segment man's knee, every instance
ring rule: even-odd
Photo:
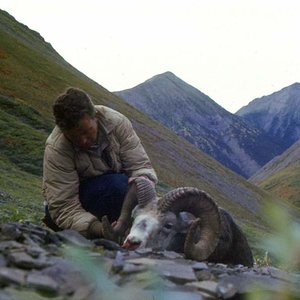
[[[109,189],[115,193],[119,194],[123,194],[127,192],[128,186],[128,178],[126,175],[122,174],[109,174],[108,177],[108,185]]]

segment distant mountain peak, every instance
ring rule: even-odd
[[[294,89],[300,89],[300,83],[298,82],[296,82],[294,83],[287,88]]]
[[[259,128],[263,129],[268,135],[282,143],[286,149],[298,140],[300,139],[300,111],[299,107],[300,101],[300,82],[296,82],[288,86],[267,96],[255,99],[246,106],[242,107],[236,114],[244,118]]]
[[[121,91],[115,93],[124,99],[124,100],[163,124],[179,135],[234,171],[246,177],[254,173],[269,160],[283,151],[283,149],[265,136],[264,132],[248,125],[241,119],[231,114],[202,92],[176,76],[169,71],[153,77],[133,88]],[[265,145],[272,149],[272,152],[264,150]]]
[[[173,73],[169,71],[166,71],[166,72],[159,74],[156,75],[147,80],[146,81],[146,82],[150,82],[151,81],[164,79],[175,80],[173,79],[177,80],[180,80],[180,78],[178,77]]]

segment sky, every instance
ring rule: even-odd
[[[156,75],[169,71],[206,94],[227,110],[233,113],[257,97],[270,94],[296,82],[300,82],[300,0],[294,0],[164,0],[0,0],[0,8],[7,11],[20,22],[37,31],[72,65],[110,91],[119,91],[133,87]]]

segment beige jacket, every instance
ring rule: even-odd
[[[142,145],[129,120],[122,114],[114,110],[104,106],[96,106],[96,110],[100,112],[99,123],[101,146],[110,153],[111,161],[110,166],[99,156],[94,153],[84,152],[77,149],[65,138],[60,129],[56,126],[46,141],[43,170],[43,193],[47,203],[51,217],[58,226],[65,229],[68,228],[74,229],[86,236],[89,225],[97,218],[83,209],[79,200],[79,184],[81,180],[91,177],[104,174],[109,171],[126,173],[130,177],[136,177],[145,175],[154,182],[157,183],[157,177],[152,167],[149,159]]]

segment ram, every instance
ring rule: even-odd
[[[155,191],[149,182],[142,178],[138,178],[131,184],[122,208],[120,216],[115,227],[111,227],[105,216],[102,220],[104,231],[104,237],[111,239],[116,240],[126,236],[123,242],[123,247],[127,249],[133,250],[137,248],[150,247],[154,249],[164,249],[184,253],[187,258],[200,261],[206,260],[206,261],[230,264],[242,264],[246,266],[253,266],[253,260],[252,253],[245,236],[239,227],[228,213],[223,209],[218,207],[211,197],[206,193],[196,188],[188,187],[183,187],[175,189],[160,198],[157,197]],[[129,235],[124,233],[130,228]],[[133,222],[131,226],[131,218],[133,218]]]

